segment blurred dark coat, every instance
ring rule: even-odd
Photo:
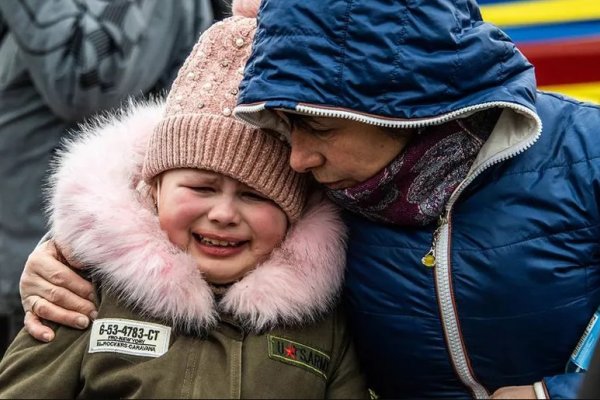
[[[42,190],[48,165],[61,139],[68,130],[92,114],[116,107],[128,96],[141,96],[168,88],[181,64],[198,38],[199,33],[208,27],[215,18],[213,3],[218,5],[221,18],[228,2],[224,1],[196,0],[163,1],[155,0],[67,0],[50,2],[43,0],[2,0],[0,7],[0,316],[15,315],[15,324],[22,324],[21,306],[18,297],[18,280],[27,257],[46,229],[42,208]]]

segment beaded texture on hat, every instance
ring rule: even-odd
[[[250,52],[257,20],[251,18],[233,17],[235,24],[226,24],[221,21],[214,24],[212,28],[205,32],[186,61],[173,85],[174,89],[167,99],[166,112],[167,116],[179,114],[195,113],[219,114],[225,117],[231,117],[236,103],[239,81],[243,72],[246,60]],[[237,79],[228,79],[235,75]]]

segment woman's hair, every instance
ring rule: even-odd
[[[307,115],[298,114],[292,113],[285,113],[290,125],[290,130],[294,127],[304,130],[310,131],[311,127],[308,122],[311,117]],[[404,138],[414,136],[412,135],[416,133],[416,129],[403,128],[385,127],[378,127],[381,131],[387,134],[393,138]]]
[[[381,127],[381,130],[389,135],[394,138],[398,138],[403,137],[401,138],[411,137],[418,132],[416,128],[405,128],[385,127]]]

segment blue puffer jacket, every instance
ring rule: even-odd
[[[558,96],[536,92],[533,69],[502,31],[482,21],[476,3],[469,0],[263,0],[253,52],[245,73],[236,114],[251,123],[289,134],[286,122],[276,117],[273,108],[314,115],[348,118],[383,126],[414,127],[438,124],[487,108],[502,107],[503,113],[467,176],[448,202],[438,226],[410,229],[373,223],[357,216],[346,216],[351,230],[346,296],[359,352],[374,391],[384,397],[485,397],[501,386],[530,385],[543,380],[541,387],[553,398],[574,397],[580,374],[563,374],[566,362],[600,300],[600,109]],[[427,269],[420,260],[434,246],[436,267]]]

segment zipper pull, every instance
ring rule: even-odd
[[[436,262],[435,253],[435,245],[430,248],[430,249],[426,254],[426,255],[422,257],[421,261],[423,265],[429,268],[431,268],[435,267]]]
[[[431,268],[435,267],[436,263],[436,259],[435,254],[437,238],[440,230],[443,225],[447,223],[447,219],[444,213],[439,218],[437,227],[433,234],[432,245],[429,251],[423,256],[421,260],[422,264],[426,267]]]

